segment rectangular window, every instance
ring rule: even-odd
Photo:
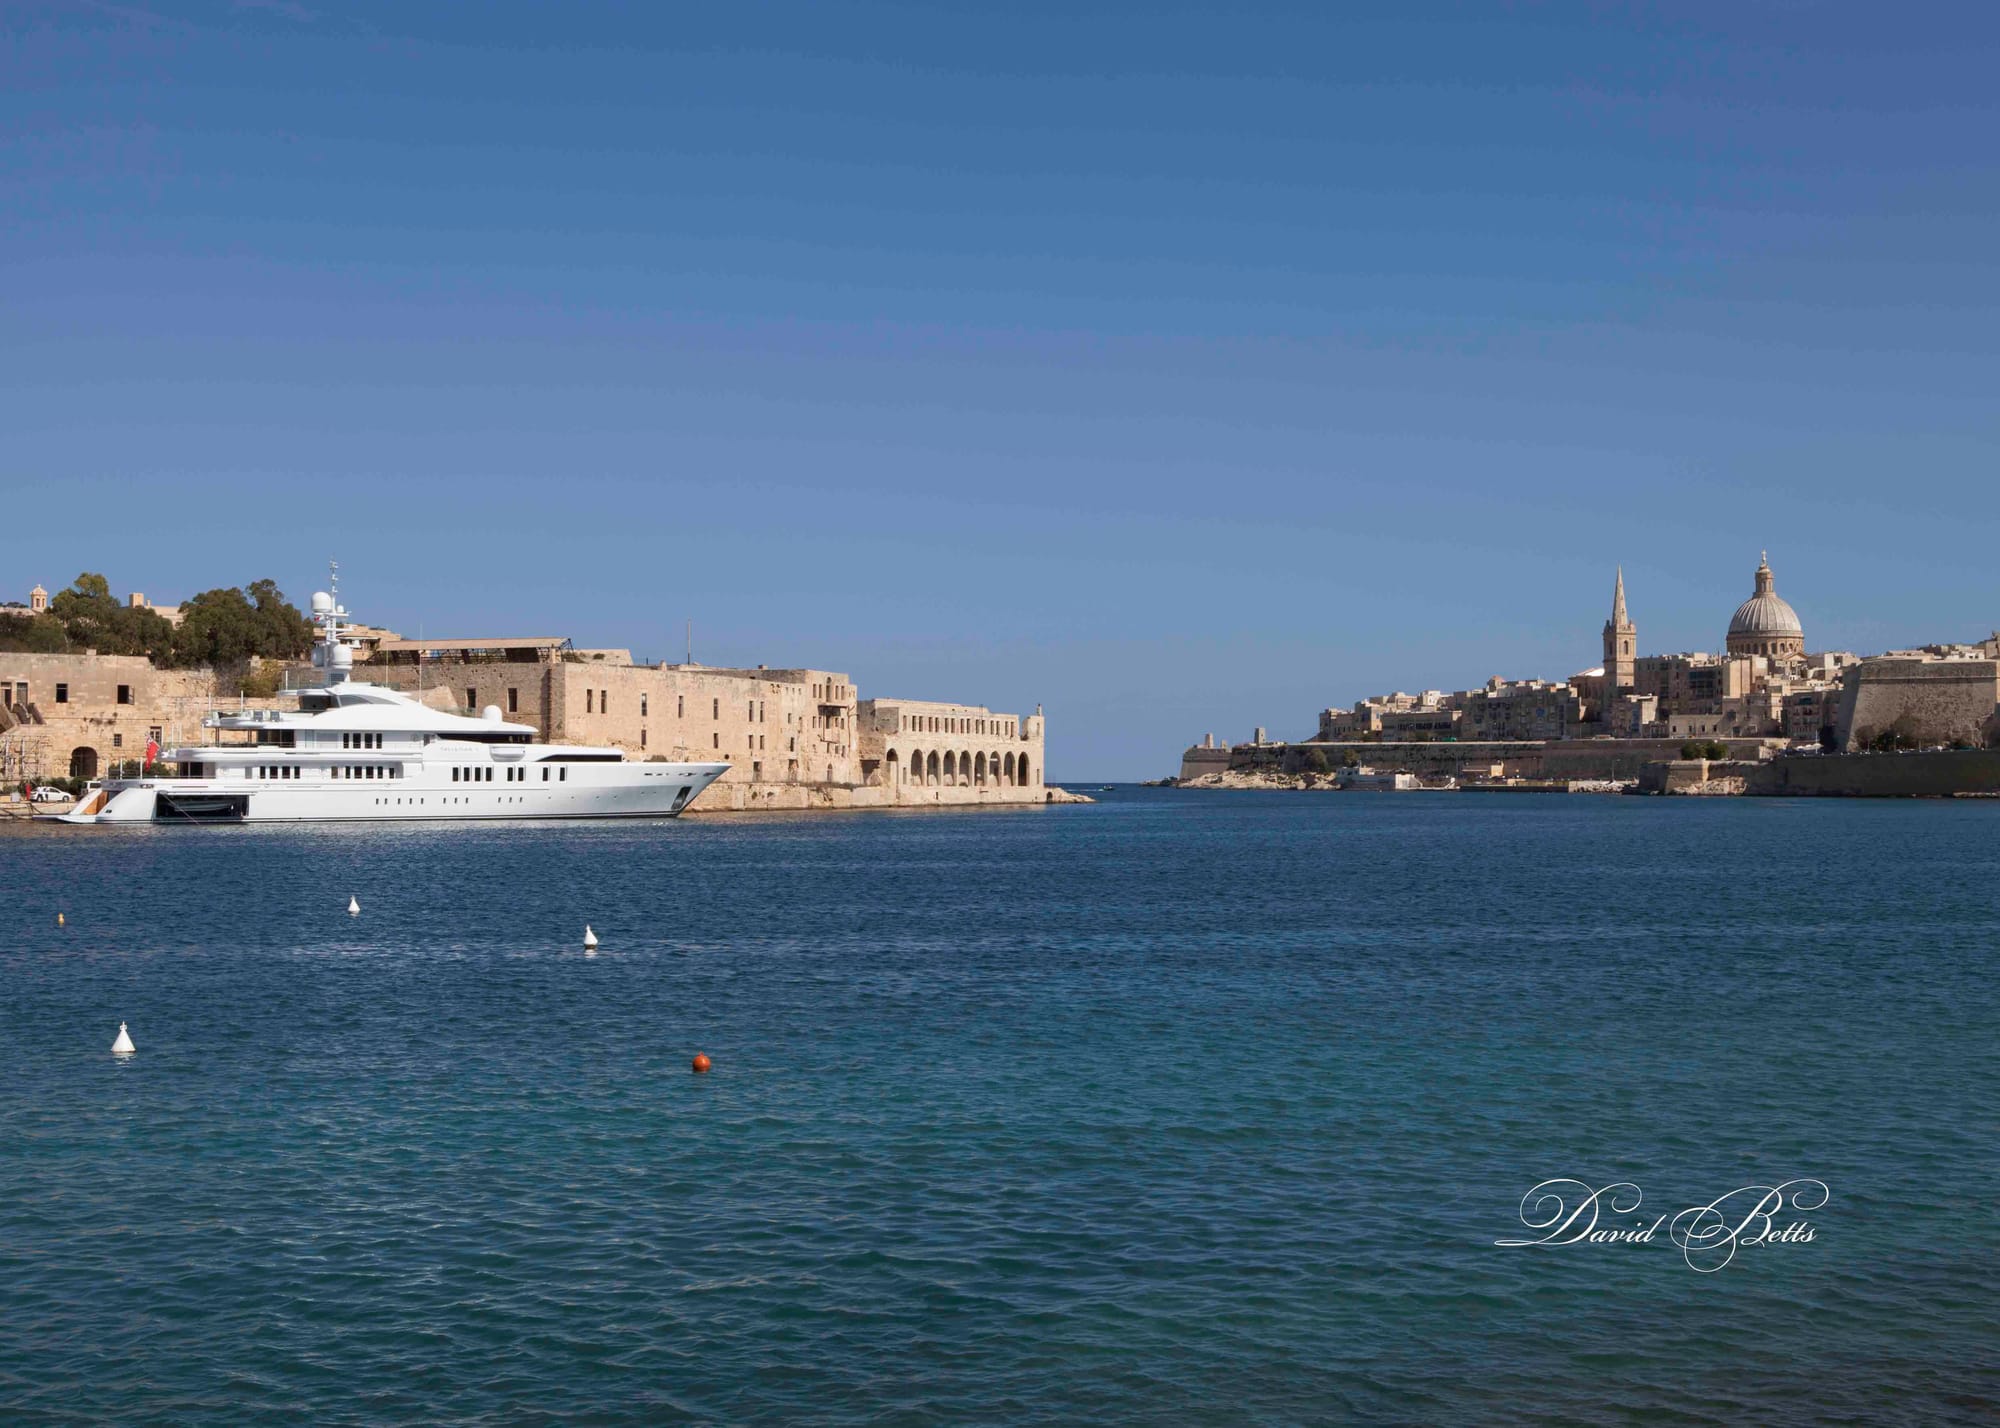
[[[508,702],[508,712],[513,713],[518,712],[518,688],[510,686],[507,692]]]
[[[643,719],[648,715],[648,708],[649,700],[648,695],[642,693],[640,703],[640,713]]]
[[[148,732],[149,741],[157,743],[162,740],[162,730],[160,726],[150,726]]]
[[[120,705],[130,705],[134,702],[132,692],[132,686],[122,684],[117,686],[116,702]]]
[[[586,713],[595,713],[595,691],[588,689],[586,691]]]
[[[454,766],[451,772],[452,782],[460,781],[460,769]]]
[[[465,692],[466,694],[466,706],[470,709],[477,709],[478,705],[477,691],[476,687],[468,687]]]
[[[114,747],[122,747],[122,733],[114,733],[112,741]]]
[[[641,745],[642,749],[647,747],[647,730],[642,727],[641,734]]]
[[[677,718],[685,718],[685,696],[681,695],[677,697]]]
[[[712,719],[719,720],[719,698],[712,700]]]
[[[600,690],[598,700],[600,713],[608,713],[608,690]]]
[[[719,750],[719,731],[711,736],[714,742],[713,746]]]
[[[69,702],[67,683],[58,683],[55,687],[55,702],[60,705]]]
[[[559,781],[566,781],[567,777],[567,769],[566,767],[559,770]]]

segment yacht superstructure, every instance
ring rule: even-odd
[[[312,596],[312,619],[318,631],[312,662],[325,676],[320,687],[297,691],[298,707],[209,714],[202,722],[216,737],[207,744],[161,751],[160,760],[175,767],[175,776],[107,779],[92,785],[62,821],[71,823],[675,817],[730,766],[722,762],[629,762],[620,750],[538,743],[533,726],[507,723],[496,705],[476,717],[436,710],[400,690],[353,679],[353,650],[339,639],[345,614],[335,589]]]

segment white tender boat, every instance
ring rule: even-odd
[[[56,817],[70,823],[325,821],[643,817],[675,817],[730,766],[720,762],[633,762],[616,749],[538,744],[534,727],[505,722],[495,705],[475,717],[436,710],[400,690],[352,679],[353,651],[339,639],[346,613],[331,593],[314,594],[311,618],[319,631],[312,662],[325,673],[321,687],[297,691],[298,708],[212,713],[202,723],[218,733],[214,742],[162,751],[160,758],[178,770],[174,777],[111,778],[92,783],[73,809]]]

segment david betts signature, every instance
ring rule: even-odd
[[[1669,1220],[1663,1213],[1649,1223],[1637,1215],[1644,1196],[1636,1183],[1621,1182],[1594,1189],[1582,1181],[1561,1178],[1544,1181],[1528,1191],[1521,1202],[1520,1219],[1527,1230],[1540,1232],[1537,1238],[1497,1239],[1496,1247],[1516,1247],[1588,1244],[1652,1243],[1662,1225],[1690,1268],[1708,1274],[1731,1264],[1739,1247],[1809,1243],[1816,1235],[1810,1222],[1800,1217],[1779,1223],[1790,1212],[1817,1211],[1831,1199],[1828,1185],[1815,1179],[1796,1179],[1776,1185],[1740,1187],[1708,1203],[1681,1210]],[[1628,1225],[1613,1223],[1613,1217],[1634,1217]]]

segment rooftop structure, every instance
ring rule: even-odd
[[[1805,643],[1801,621],[1791,605],[1775,593],[1774,577],[1765,554],[1756,572],[1753,596],[1737,608],[1728,627],[1726,647],[1729,654],[1785,658],[1804,654]]]

